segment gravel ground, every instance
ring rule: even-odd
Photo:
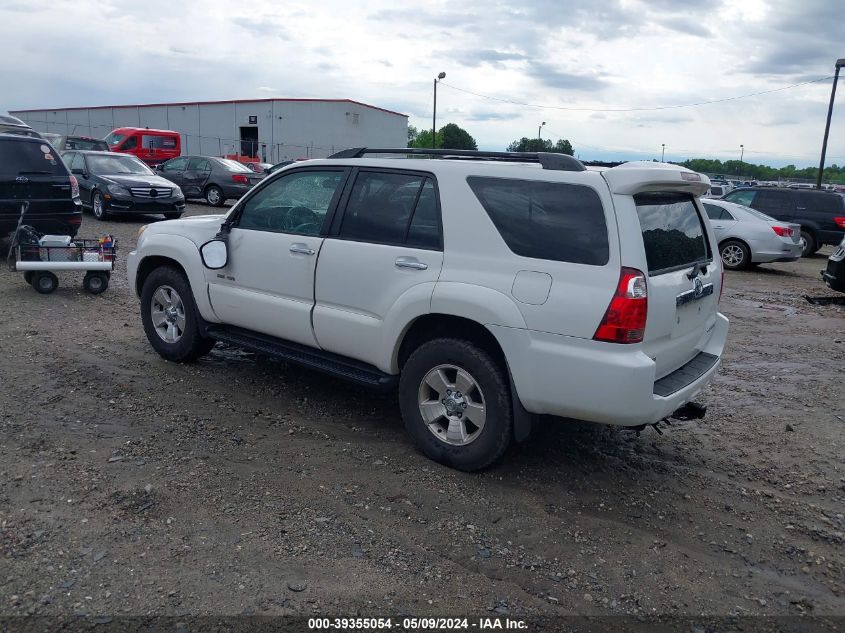
[[[829,248],[812,258],[728,275],[722,309],[731,319],[730,338],[720,374],[701,399],[710,407],[704,421],[675,424],[660,434],[547,420],[528,442],[511,450],[502,464],[479,475],[444,469],[415,452],[403,431],[395,397],[375,395],[318,374],[220,345],[202,362],[181,366],[160,359],[147,344],[121,259],[108,292],[95,298],[81,291],[81,275],[62,274],[55,294],[39,296],[16,274],[0,274],[0,615],[46,614],[177,615],[297,614],[366,615],[391,614],[552,616],[558,614],[845,615],[845,406],[842,385],[845,306],[809,304],[802,295],[831,296],[818,279]],[[82,234],[114,233],[125,255],[134,245],[139,219],[98,222],[86,215]],[[188,214],[208,213],[207,206],[189,205]]]

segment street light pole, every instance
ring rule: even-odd
[[[820,162],[817,180],[817,189],[821,188],[825,159],[833,106],[840,68],[845,65],[845,58],[838,59],[835,65],[835,73],[831,93],[821,153]]]
[[[542,127],[546,125],[546,123],[544,120],[538,128],[538,141],[541,141],[541,133]]]
[[[662,148],[661,157],[661,162],[665,162],[664,158],[665,154],[665,143],[663,143],[661,144]]]
[[[744,144],[740,144],[741,152],[741,156],[738,176],[741,178],[742,176],[743,161],[744,155]]]
[[[446,73],[441,71],[434,80],[433,87],[433,108],[432,131],[432,149],[436,149],[436,119],[437,97],[437,87],[438,81],[446,77]]]

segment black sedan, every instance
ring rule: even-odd
[[[80,151],[68,151],[62,155],[64,162],[79,181],[80,195],[84,207],[89,208],[97,220],[104,220],[111,214],[163,214],[168,220],[181,217],[185,207],[185,198],[180,189],[171,182],[157,175],[148,167],[134,156],[110,152]]]
[[[237,161],[214,157],[190,156],[182,156],[170,160],[156,167],[157,172],[165,178],[179,185],[187,198],[204,198],[210,206],[222,206],[227,199],[238,199],[264,178],[265,174],[256,173]]]

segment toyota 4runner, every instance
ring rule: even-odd
[[[186,362],[207,353],[217,341],[253,349],[373,387],[398,388],[402,419],[415,444],[433,460],[464,470],[482,469],[502,456],[511,441],[526,438],[537,413],[631,427],[657,422],[675,414],[693,418],[704,410],[692,402],[715,374],[727,335],[728,321],[718,310],[723,275],[714,236],[698,198],[710,188],[708,179],[676,165],[634,162],[603,170],[589,169],[569,155],[478,151],[351,149],[326,159],[295,163],[268,176],[225,214],[185,218],[142,227],[137,247],[128,257],[128,279],[140,298],[143,325],[150,344],[166,359]]]

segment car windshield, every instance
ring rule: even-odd
[[[153,173],[146,165],[139,160],[131,156],[125,155],[103,156],[105,155],[89,155],[87,158],[89,168],[93,174],[129,174],[152,175]]]
[[[244,165],[236,161],[228,159],[217,159],[217,162],[229,171],[236,172],[240,172],[253,173],[250,169]]]
[[[126,138],[125,134],[116,133],[112,132],[104,140],[111,146],[115,146],[117,145]]]

